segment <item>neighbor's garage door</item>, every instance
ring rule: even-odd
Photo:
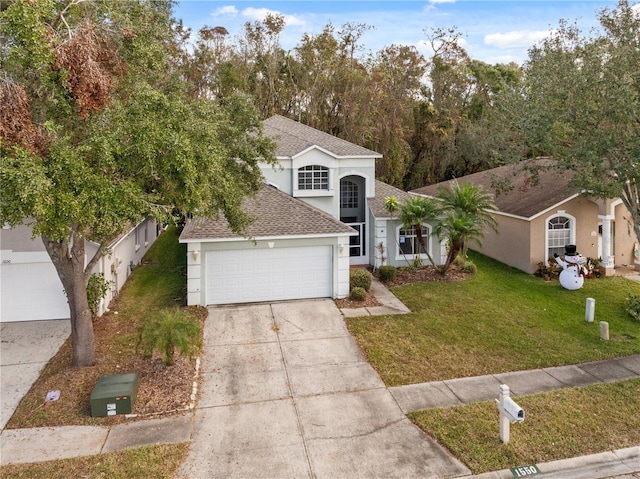
[[[62,319],[69,318],[69,309],[61,282],[52,263],[48,262],[42,263],[32,262],[34,263],[3,263],[0,267],[1,296],[0,301],[0,318],[2,322],[56,319]]]
[[[332,297],[332,253],[330,245],[309,247],[217,251],[207,253],[206,264],[207,304],[224,304],[327,297]]]

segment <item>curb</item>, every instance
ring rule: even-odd
[[[562,479],[580,478],[589,479],[607,479],[619,476],[637,474],[640,478],[640,445],[628,448],[572,458],[553,461],[546,463],[536,464],[545,478]],[[521,476],[509,469],[489,472],[476,475],[463,476],[459,479],[511,479],[519,477],[531,477],[538,474],[525,474]]]

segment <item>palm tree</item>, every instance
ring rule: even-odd
[[[445,263],[440,270],[442,274],[446,273],[452,263],[456,258],[466,247],[469,242],[473,241],[482,246],[481,239],[484,235],[483,225],[478,216],[459,210],[449,209],[436,225],[433,231],[440,237],[448,237],[448,251]]]
[[[497,222],[492,213],[498,209],[494,203],[492,195],[483,191],[482,187],[473,185],[467,182],[460,184],[455,179],[450,184],[450,189],[440,186],[436,198],[442,202],[442,208],[446,216],[452,216],[445,222],[454,230],[451,232],[461,232],[468,228],[469,234],[459,238],[463,243],[454,247],[449,239],[450,251],[448,257],[451,261],[455,260],[457,254],[461,252],[466,256],[469,241],[475,241],[479,243],[479,239],[484,236],[483,227],[489,227],[497,233]],[[450,258],[452,249],[455,256]]]
[[[427,256],[431,264],[436,266],[426,246],[425,239],[422,233],[423,224],[427,222],[436,220],[440,214],[440,206],[437,202],[420,197],[413,197],[406,200],[400,207],[399,220],[402,222],[404,230],[414,228],[420,248]]]

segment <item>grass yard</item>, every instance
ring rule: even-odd
[[[471,257],[478,267],[478,273],[464,282],[429,282],[395,287],[391,291],[411,309],[411,314],[347,319],[348,327],[365,352],[368,360],[377,370],[387,385],[394,386],[439,380],[578,363],[640,353],[640,323],[632,319],[624,310],[624,302],[629,294],[640,294],[640,284],[618,277],[585,280],[583,289],[572,291],[564,290],[557,280],[548,282],[472,252]],[[585,323],[585,304],[588,297],[596,299],[595,320],[592,324]],[[602,341],[599,336],[599,321],[609,321],[611,341]]]
[[[432,409],[409,414],[409,418],[422,429],[444,445],[476,474],[489,471],[528,465],[633,446],[640,444],[640,385],[640,379],[561,390],[517,398],[517,402],[526,412],[525,422],[511,425],[510,443],[502,444],[499,438],[498,410],[494,401],[441,409]]]
[[[158,237],[145,256],[141,265],[137,266],[127,282],[110,306],[110,312],[94,320],[96,363],[93,367],[75,368],[71,366],[71,345],[69,339],[47,365],[29,392],[23,399],[8,424],[7,428],[48,427],[75,425],[112,425],[126,420],[123,415],[101,418],[90,417],[90,395],[100,376],[104,375],[135,372],[139,374],[139,390],[132,412],[141,415],[159,415],[189,406],[196,361],[178,355],[174,366],[165,367],[157,354],[150,359],[143,359],[141,352],[136,350],[139,327],[158,315],[158,311],[164,308],[183,307],[186,302],[186,246],[178,243],[179,229],[171,227]],[[205,308],[187,308],[192,317],[202,320],[207,316]],[[45,402],[46,393],[51,390],[61,390],[60,400],[53,402]]]
[[[188,442],[183,444],[150,446],[123,450],[98,456],[88,456],[69,459],[31,464],[9,465],[0,467],[0,479],[62,479],[77,478],[96,479],[100,478],[119,479],[170,479],[174,477],[188,450]]]

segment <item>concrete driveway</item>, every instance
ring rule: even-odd
[[[70,320],[48,320],[40,321],[0,323],[0,431],[4,428],[22,399],[39,376],[41,371],[51,358],[59,349],[70,334]]]
[[[452,477],[469,474],[469,470],[413,425],[405,416],[377,374],[366,361],[346,328],[342,315],[330,299],[212,308],[205,326],[202,368],[201,395],[196,413],[190,453],[179,473],[180,477],[192,479],[241,477],[314,478],[433,478]]]

